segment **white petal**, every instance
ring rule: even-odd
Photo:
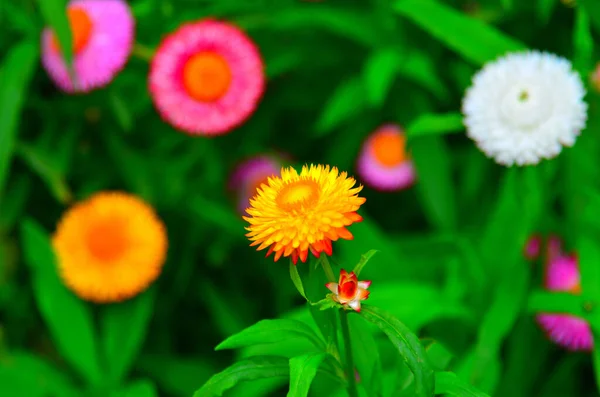
[[[587,105],[583,100],[585,93],[584,86],[579,75],[573,71],[569,61],[556,55],[537,51],[527,51],[509,54],[485,65],[473,78],[473,85],[467,90],[462,107],[467,134],[486,155],[495,159],[498,163],[509,166],[513,164],[522,165],[536,164],[542,159],[547,159],[557,156],[564,146],[572,146],[580,132],[585,127],[587,118]]]

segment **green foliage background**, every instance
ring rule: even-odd
[[[444,366],[490,395],[511,397],[598,396],[599,350],[590,355],[566,353],[547,341],[532,319],[539,310],[575,313],[590,321],[595,333],[600,331],[599,167],[598,95],[590,89],[588,125],[574,147],[536,167],[504,169],[485,157],[464,134],[460,113],[461,98],[473,75],[484,63],[510,51],[528,48],[551,51],[571,59],[586,83],[599,52],[593,46],[600,33],[600,1],[579,0],[572,9],[555,0],[516,1],[512,0],[329,0],[323,1],[261,0],[131,0],[138,42],[150,49],[182,23],[209,16],[230,20],[246,30],[259,46],[266,63],[268,84],[265,96],[251,120],[227,135],[210,139],[182,134],[160,120],[147,93],[148,60],[135,55],[110,86],[86,95],[70,96],[57,91],[38,61],[41,28],[51,23],[68,43],[64,0],[3,0],[0,9],[0,396],[190,396],[211,376],[244,355],[271,354],[292,357],[305,348],[298,339],[227,352],[213,351],[218,342],[263,318],[312,319],[289,279],[287,263],[274,263],[249,247],[225,181],[236,163],[249,156],[278,150],[292,155],[293,164],[326,163],[354,173],[355,157],[364,138],[384,121],[406,126],[419,180],[413,189],[387,195],[365,188],[364,222],[350,227],[356,240],[335,243],[333,262],[350,269],[370,249],[380,250],[362,274],[373,281],[369,303],[391,312],[426,341],[430,354],[444,357]],[[139,195],[153,204],[168,227],[170,250],[163,274],[149,291],[122,305],[96,306],[78,301],[58,280],[48,239],[62,213],[74,202],[105,189],[122,189]],[[541,291],[542,264],[528,265],[521,255],[524,239],[533,231],[557,233],[566,239],[566,248],[578,251],[582,273],[583,294],[575,297]],[[377,372],[386,396],[410,396],[410,373],[381,334],[353,320],[359,371],[374,379]],[[285,395],[287,380],[283,378],[240,384],[225,395],[238,396]],[[313,396],[337,395],[330,380],[318,373],[311,390]]]

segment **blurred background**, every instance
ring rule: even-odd
[[[356,170],[356,160],[365,139],[382,124],[393,123],[405,128],[417,182],[401,191],[381,192],[367,185],[361,194],[368,199],[359,212],[365,220],[350,227],[355,240],[335,242],[332,263],[351,268],[368,249],[380,250],[363,273],[373,281],[369,302],[393,313],[422,338],[441,343],[451,355],[450,368],[492,396],[597,396],[591,354],[569,353],[549,341],[535,323],[536,303],[527,298],[542,287],[543,263],[526,261],[522,253],[526,238],[534,232],[559,234],[569,250],[575,249],[575,233],[582,219],[592,219],[596,212],[584,213],[580,191],[598,191],[597,95],[589,79],[598,52],[592,47],[600,32],[600,6],[597,1],[429,0],[425,1],[357,0],[294,1],[290,0],[129,0],[136,23],[136,48],[123,71],[105,88],[73,96],[59,91],[38,61],[41,30],[48,24],[38,0],[3,0],[0,4],[0,310],[0,396],[33,396],[94,395],[78,367],[88,360],[80,339],[92,331],[82,328],[78,306],[40,293],[35,280],[35,264],[62,214],[74,203],[102,190],[125,190],[141,197],[154,207],[168,229],[169,252],[162,274],[146,293],[119,306],[112,332],[131,346],[124,360],[115,349],[103,358],[106,369],[122,358],[127,370],[108,395],[189,397],[211,376],[232,363],[235,357],[259,352],[292,356],[301,347],[294,341],[238,351],[214,351],[214,347],[228,336],[264,318],[292,317],[310,321],[310,314],[291,283],[287,261],[276,262],[249,246],[238,206],[241,194],[229,180],[241,162],[259,155],[280,156],[283,165],[328,164],[347,171],[364,184]],[[588,87],[589,123],[576,145],[555,159],[517,171],[503,167],[485,157],[465,135],[460,110],[462,98],[473,74],[487,61],[495,58],[504,38],[572,59]],[[266,94],[245,124],[220,137],[191,136],[175,129],[158,116],[148,92],[149,58],[163,37],[182,24],[210,16],[235,23],[255,41],[266,63]],[[226,396],[285,396],[286,379],[240,384]],[[410,374],[382,338],[376,338],[386,377],[403,383]],[[84,303],[96,327],[91,339],[101,346],[108,344],[101,314],[106,306]],[[48,325],[48,316],[64,317],[73,346],[57,340],[57,327]],[[33,45],[32,55],[7,65],[11,52],[20,45]],[[317,377],[311,395],[328,396],[328,380]],[[427,13],[426,3],[440,4],[441,13]]]

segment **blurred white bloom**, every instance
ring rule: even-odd
[[[467,134],[488,157],[494,158],[497,163],[509,166],[513,164],[522,165],[536,164],[543,158],[549,159],[559,154],[563,146],[572,146],[580,132],[585,127],[587,116],[587,105],[583,100],[585,93],[584,86],[578,74],[573,71],[569,61],[556,55],[537,51],[528,51],[509,54],[485,65],[473,78],[472,86],[467,90],[462,107]]]

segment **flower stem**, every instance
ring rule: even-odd
[[[336,282],[336,279],[334,275],[333,271],[326,255],[321,255],[321,263],[326,276],[329,282]]]
[[[139,58],[148,62],[152,60],[155,51],[151,48],[136,42],[133,47],[132,52],[133,55]]]
[[[348,315],[347,311],[342,309],[340,312],[340,319],[342,330],[343,335],[346,354],[346,367],[348,386],[348,392],[350,397],[358,397],[358,394],[356,382],[355,373],[350,335],[348,319]]]

